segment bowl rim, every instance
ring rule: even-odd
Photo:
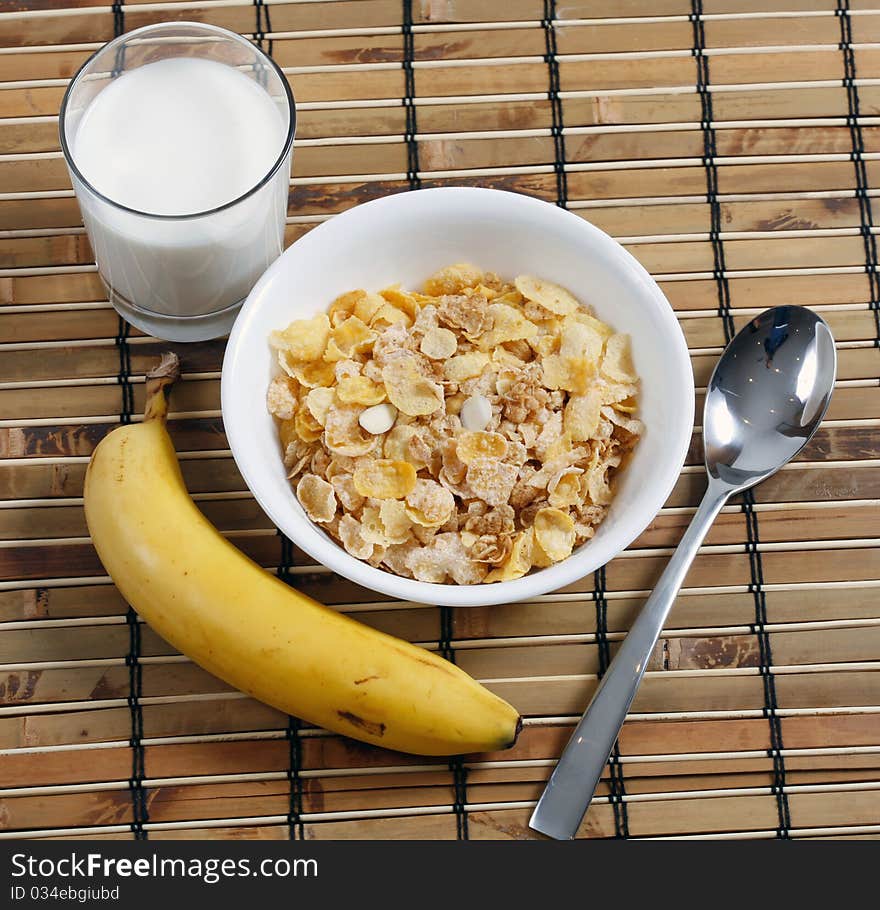
[[[223,360],[221,379],[221,405],[226,435],[233,458],[249,490],[273,523],[295,544],[326,568],[372,591],[408,602],[448,606],[473,607],[524,601],[570,585],[611,561],[640,535],[660,511],[677,482],[690,445],[695,407],[694,380],[689,352],[682,329],[664,293],[644,267],[624,247],[599,228],[570,211],[533,197],[501,190],[471,187],[440,187],[395,193],[352,207],[317,226],[293,244],[267,268],[246,299],[229,336]],[[660,476],[662,484],[651,483],[643,515],[607,557],[591,558],[589,541],[561,562],[511,581],[472,585],[440,584],[405,578],[372,566],[352,556],[314,524],[315,537],[303,541],[294,524],[288,520],[287,509],[261,496],[258,470],[242,453],[242,439],[231,403],[233,379],[242,361],[242,339],[265,291],[286,267],[285,258],[322,243],[324,234],[338,229],[348,221],[380,216],[383,209],[417,207],[426,194],[443,195],[449,200],[466,197],[469,202],[491,195],[497,204],[517,206],[536,215],[568,219],[594,244],[607,249],[610,244],[645,285],[672,340],[668,368],[675,374],[675,383],[691,390],[678,409],[683,428],[679,438],[672,441],[666,469]]]

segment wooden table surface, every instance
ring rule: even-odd
[[[826,422],[795,464],[723,511],[688,577],[581,834],[585,837],[876,837],[880,830],[880,287],[874,213],[880,204],[880,4],[862,0],[622,0],[617,4],[528,0],[263,0],[104,3],[100,0],[1,0],[0,5],[0,779],[0,836],[142,838],[526,838],[528,816],[561,746],[690,517],[704,486],[698,433],[668,506],[624,555],[570,588],[529,603],[486,609],[446,609],[387,601],[346,581],[296,565],[298,586],[369,624],[440,650],[518,706],[527,719],[523,736],[511,752],[438,761],[379,751],[300,724],[235,692],[182,657],[138,620],[106,577],[86,534],[81,487],[88,456],[105,432],[143,407],[143,374],[164,346],[119,322],[98,278],[58,144],[57,113],[68,79],[94,49],[117,34],[151,22],[178,19],[212,22],[251,36],[285,69],[297,97],[299,123],[289,204],[288,242],[358,202],[422,186],[480,185],[526,193],[566,206],[615,236],[655,275],[678,314],[692,354],[700,410],[707,377],[730,334],[765,307],[787,301],[814,306],[829,322],[838,344],[839,380]],[[209,518],[266,567],[291,569],[291,553],[250,496],[230,458],[219,408],[222,340],[178,347],[186,377],[175,392],[171,429],[190,489]]]

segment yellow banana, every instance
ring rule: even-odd
[[[165,423],[168,389],[178,373],[177,357],[170,354],[148,378],[145,422],[118,427],[94,451],[85,479],[85,515],[98,556],[125,598],[156,632],[204,668],[244,692],[283,711],[342,734],[392,749],[427,755],[443,755],[499,749],[513,745],[521,725],[517,711],[452,664],[427,651],[367,627],[295,591],[243,555],[206,520],[187,493]]]

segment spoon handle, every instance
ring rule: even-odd
[[[708,529],[733,490],[718,481],[710,480],[709,487],[694,517],[653,592],[649,597],[603,678],[551,776],[529,822],[530,827],[555,839],[573,839],[585,814],[643,675],[647,664],[674,601]]]

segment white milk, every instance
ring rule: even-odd
[[[99,192],[119,204],[153,216],[185,216],[208,212],[249,192],[270,172],[284,145],[286,134],[285,98],[274,99],[250,77],[229,66],[211,60],[180,57],[151,63],[124,73],[99,92],[81,115],[71,142],[73,160],[87,181]],[[79,184],[77,193],[102,276],[114,292],[143,309],[166,315],[201,315],[229,307],[245,297],[259,276],[282,250],[290,161],[262,189],[228,209],[199,217],[159,218],[130,213],[105,203]]]

